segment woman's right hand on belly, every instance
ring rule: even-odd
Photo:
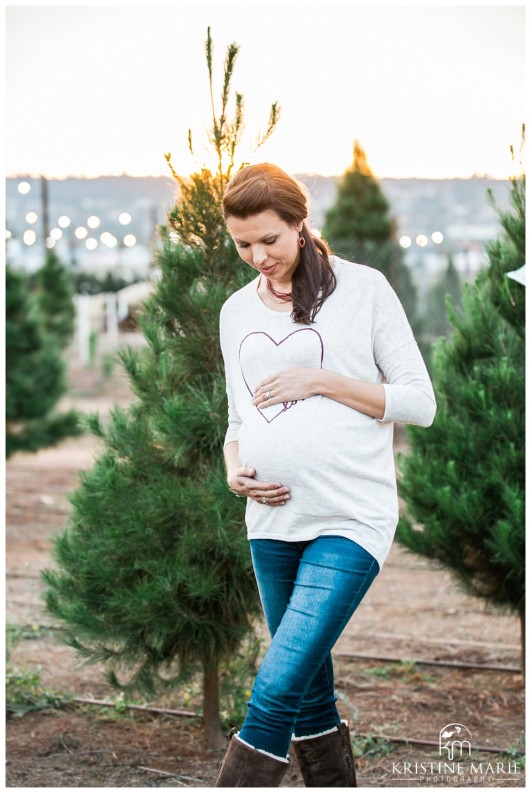
[[[259,481],[255,478],[256,472],[254,468],[238,467],[228,479],[228,483],[231,490],[238,495],[248,497],[265,506],[275,507],[284,505],[290,497],[290,490],[279,483],[268,483]]]

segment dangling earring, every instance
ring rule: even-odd
[[[298,244],[301,249],[305,246],[306,242],[306,241],[302,235],[302,233],[299,233]]]

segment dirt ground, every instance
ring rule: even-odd
[[[420,664],[423,660],[498,666],[518,670],[520,631],[518,618],[490,612],[485,604],[462,593],[448,573],[422,558],[411,555],[395,544],[383,569],[334,650],[339,711],[351,724],[359,787],[524,787],[524,681],[520,672]],[[222,754],[204,750],[198,716],[174,716],[73,703],[57,709],[41,710],[7,718],[6,786],[15,787],[212,787]],[[41,605],[39,571],[50,565],[50,538],[67,523],[69,508],[67,494],[76,487],[79,472],[90,467],[101,446],[92,436],[83,436],[39,453],[14,455],[6,464],[7,622],[20,636],[10,653],[10,666],[19,673],[38,673],[41,688],[82,698],[113,699],[117,693],[105,682],[102,666],[81,667],[73,651],[60,643],[60,633]],[[74,355],[70,371],[70,391],[65,403],[106,416],[115,402],[126,404],[130,398],[129,387],[119,368],[105,378],[97,362],[91,370],[76,366]],[[459,724],[467,730],[473,753],[456,754],[451,762],[438,742],[442,729],[451,724]],[[304,787],[294,759],[281,787]],[[149,703],[161,707],[191,710],[185,692],[171,701]],[[354,654],[383,659],[358,658]]]

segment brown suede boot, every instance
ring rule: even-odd
[[[292,743],[306,787],[357,787],[354,759],[348,724],[342,721],[335,730],[313,737],[293,739]]]
[[[278,787],[289,766],[289,759],[284,760],[255,749],[238,738],[237,734],[232,733],[227,751],[221,765],[215,785],[217,787]]]

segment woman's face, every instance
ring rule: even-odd
[[[281,284],[290,284],[295,270],[299,262],[300,250],[298,242],[299,234],[303,226],[302,222],[297,226],[289,226],[274,210],[268,209],[258,214],[242,219],[231,216],[227,218],[226,223],[240,256],[245,262],[258,271],[271,281]]]

